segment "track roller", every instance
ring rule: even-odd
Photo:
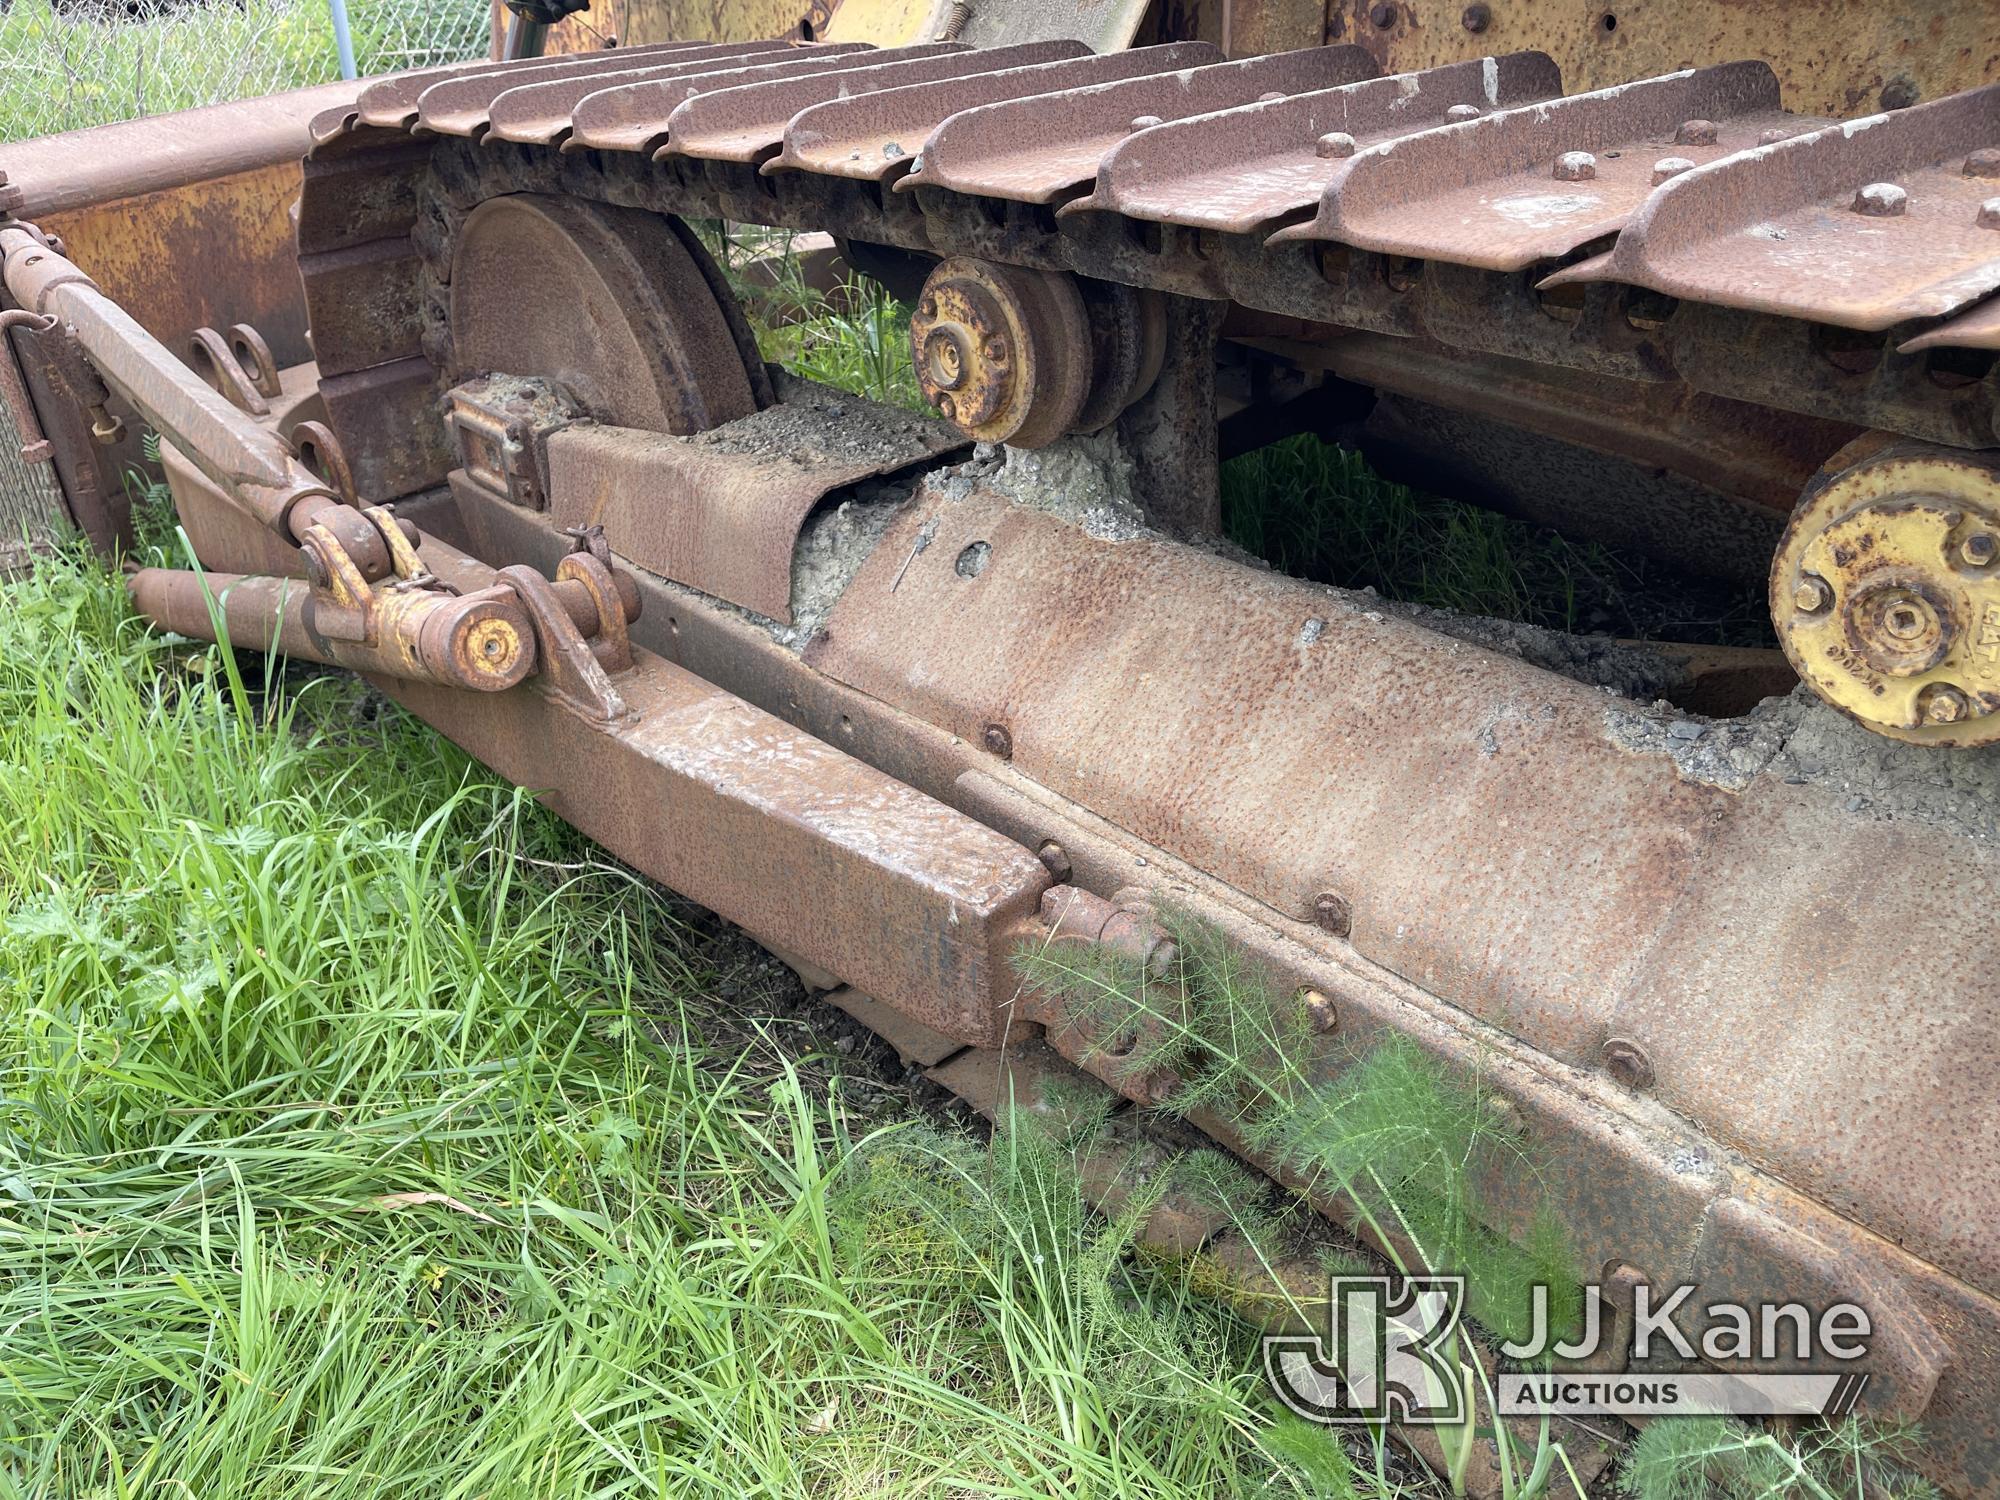
[[[925,282],[910,331],[917,374],[926,398],[944,418],[973,439],[1025,448],[1044,447],[1069,432],[1096,431],[1110,424],[1150,387],[1159,373],[1165,349],[1165,326],[1158,294],[1050,272],[955,256],[940,263]]]
[[[1772,569],[1770,603],[1779,639],[1800,676],[1831,704],[1879,734],[1918,744],[1966,747],[2000,742],[2000,453],[1957,451],[1875,437],[1859,439],[1831,461],[1802,499],[1782,541]]]

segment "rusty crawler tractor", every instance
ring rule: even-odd
[[[1019,989],[1008,955],[1022,941],[1108,938],[1145,948],[1163,899],[1217,923],[1266,977],[1348,1039],[1397,1034],[1485,1076],[1530,1139],[1587,1280],[1698,1283],[1704,1301],[1859,1302],[1874,1322],[1863,1412],[1922,1423],[1925,1467],[1951,1496],[2000,1498],[2000,1002],[1992,793],[2000,732],[2000,18],[1991,4],[1559,3],[1049,7],[1003,0],[734,18],[776,41],[652,39],[660,15],[635,1],[593,19],[620,49],[445,68],[8,148],[0,237],[25,449],[52,458],[76,521],[107,544],[121,524],[108,477],[147,425],[235,640],[352,667],[632,863],[742,924],[960,1090],[990,1103],[999,1067],[1080,1073],[1147,1100],[1172,1080],[1126,1076],[1058,1002]],[[1716,572],[1768,576],[1776,652],[1725,682],[1684,654],[1695,688],[1809,687],[1731,718],[1669,712],[1453,637],[1452,626],[1246,566],[1216,550],[1218,452],[1273,433],[1337,425],[1384,466]],[[692,219],[821,231],[912,302],[916,364],[935,419],[890,412],[769,373]],[[1134,516],[1018,499],[1021,454],[1079,442],[1131,464]],[[199,577],[148,570],[131,581],[141,609],[181,633],[214,636]],[[1496,1231],[1525,1234],[1528,1208],[1503,1180],[1485,1194]],[[514,28],[519,47],[586,36],[551,10]],[[1864,782],[1821,774],[1836,743]]]

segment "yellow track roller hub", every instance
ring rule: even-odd
[[[2000,454],[1963,452],[1911,444],[1876,446],[1863,439],[1830,464],[1796,509],[1773,565],[1770,603],[1779,638],[1798,673],[1828,702],[1878,733],[1913,743],[1965,747],[2000,742]]]

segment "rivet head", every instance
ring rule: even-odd
[[[1316,154],[1322,158],[1341,158],[1353,156],[1357,149],[1357,142],[1354,136],[1345,132],[1330,132],[1319,137],[1315,144]]]
[[[1351,908],[1347,900],[1336,892],[1320,892],[1315,896],[1312,905],[1313,920],[1317,926],[1336,936],[1345,937],[1350,936],[1352,925]]]
[[[1925,720],[1931,724],[1947,725],[1961,722],[1970,715],[1971,705],[1965,694],[1959,689],[1949,684],[1937,684],[1926,689],[1921,697],[1920,708]]]
[[[1449,107],[1446,112],[1446,119],[1453,121],[1462,121],[1478,118],[1482,112],[1477,106],[1466,104],[1457,104]]]
[[[1605,1069],[1616,1081],[1629,1088],[1638,1089],[1647,1087],[1653,1082],[1654,1074],[1650,1061],[1638,1044],[1628,1039],[1612,1038],[1604,1044],[1601,1055]]]
[[[2000,197],[1986,199],[1978,209],[1975,220],[1977,226],[1987,228],[2000,228]]]
[[[1816,614],[1824,612],[1832,603],[1832,592],[1830,586],[1822,579],[1814,575],[1803,576],[1795,589],[1793,599],[1795,607],[1803,613]]]
[[[1467,32],[1475,34],[1483,33],[1491,24],[1491,8],[1485,3],[1476,3],[1466,7],[1461,16],[1461,24]]]
[[[1337,1031],[1339,1022],[1338,1010],[1332,999],[1317,989],[1307,988],[1300,991],[1299,1000],[1308,1024],[1315,1033],[1326,1034]]]
[[[1691,119],[1681,123],[1676,132],[1675,140],[1677,144],[1696,146],[1712,146],[1718,142],[1719,128],[1715,121],[1704,119]]]
[[[1584,181],[1594,179],[1597,174],[1597,162],[1595,156],[1587,152],[1575,151],[1563,153],[1556,158],[1553,170],[1554,179],[1562,181]]]
[[[1963,176],[1979,178],[2000,178],[2000,148],[1982,148],[1968,154],[1963,165]]]
[[[1961,558],[1970,566],[1983,567],[1993,562],[1996,556],[2000,556],[2000,539],[1990,533],[1980,532],[1967,537],[1961,547]]]
[[[1866,216],[1879,217],[1901,216],[1906,212],[1908,199],[1906,191],[1900,186],[1890,183],[1870,183],[1858,190],[1852,204],[1853,211]]]
[[[982,743],[986,750],[1000,758],[1010,758],[1012,753],[1012,744],[1010,732],[1002,724],[987,724],[982,731]]]
[[[1145,130],[1164,124],[1162,117],[1156,115],[1144,114],[1133,118],[1129,123],[1129,131],[1136,132]]]
[[[1655,162],[1652,171],[1651,181],[1655,185],[1661,184],[1671,178],[1694,168],[1696,164],[1692,160],[1682,157],[1666,157]]]
[[[1397,10],[1394,5],[1383,3],[1372,6],[1370,12],[1370,20],[1377,29],[1387,30],[1395,24],[1397,17]]]

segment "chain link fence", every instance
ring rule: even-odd
[[[329,0],[0,0],[0,141],[16,140],[330,81],[341,76]],[[490,11],[477,0],[349,0],[348,13],[358,73],[371,74],[479,57],[488,49]]]

